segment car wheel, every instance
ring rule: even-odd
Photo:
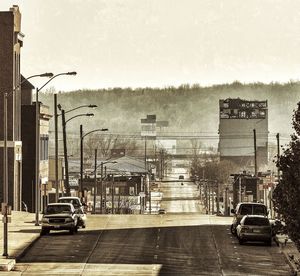
[[[75,228],[71,228],[69,231],[70,234],[73,235],[75,231]]]
[[[270,239],[266,241],[266,243],[268,246],[272,246],[272,238],[270,238]]]
[[[232,223],[231,228],[232,229],[230,229],[232,234],[235,236],[237,235],[236,230],[233,225]]]
[[[84,224],[83,223],[82,228],[86,228],[86,225]]]

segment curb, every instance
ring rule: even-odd
[[[0,271],[11,271],[14,267],[16,263],[15,259],[11,258],[7,258],[9,259],[1,259],[0,262]]]
[[[40,237],[39,233],[37,236],[33,238],[31,242],[15,257],[16,262],[18,262],[32,247],[40,238]]]
[[[24,247],[18,255],[13,257],[9,257],[6,259],[0,259],[0,271],[12,271],[14,268],[17,262],[18,261],[26,254],[33,245],[37,242],[40,237],[38,234],[37,236],[33,238],[31,242],[25,247]]]
[[[280,251],[283,255],[287,264],[288,264],[291,270],[293,276],[299,275],[299,271],[300,272],[297,265],[296,264],[294,258],[294,254],[288,253],[286,249],[285,250],[286,242],[282,242],[276,237],[274,237],[274,240],[277,246],[280,247]]]
[[[296,266],[292,261],[291,258],[288,253],[287,253],[283,251],[280,252],[284,255],[284,256],[286,260],[286,261],[290,268],[293,276],[299,275],[298,273],[299,271]]]

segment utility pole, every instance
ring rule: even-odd
[[[3,256],[8,257],[8,218],[7,214],[8,200],[8,162],[7,153],[8,155],[7,146],[7,98],[8,94],[4,92],[4,123],[3,121],[4,127],[4,138],[3,159],[4,164],[3,171],[3,194],[2,213],[4,222],[3,229],[4,230],[3,235]]]
[[[145,140],[144,153],[144,157],[145,169],[147,172],[147,137],[145,134]]]
[[[59,196],[59,190],[58,173],[58,122],[57,105],[57,94],[54,94],[54,114],[55,132],[55,190],[56,188],[55,199],[57,203]]]
[[[217,190],[216,199],[217,200],[216,205],[217,211],[217,215],[219,215],[220,206],[219,205],[219,183],[217,180],[216,182],[217,188],[216,186]]]
[[[211,186],[209,181],[207,182],[208,184],[208,212],[210,215],[211,211]]]
[[[106,191],[107,185],[105,180],[104,182],[104,212],[106,215],[106,198],[107,200],[106,196],[107,192]],[[106,178],[106,165],[104,168],[105,174],[104,172],[105,177],[103,178]]]
[[[257,177],[257,154],[256,139],[256,129],[253,129],[254,139],[254,156],[255,172],[255,177]]]
[[[205,211],[207,215],[208,213],[208,193],[207,189],[208,191],[208,186],[206,185],[208,185],[207,181],[204,182],[205,188],[205,204],[204,202],[205,206]]]
[[[114,174],[112,174],[112,187],[111,185],[112,193],[112,214],[114,214]]]
[[[80,128],[80,154],[81,152],[80,157],[80,186],[79,191],[80,189],[80,194],[79,194],[81,198],[81,201],[83,197],[84,198],[83,181],[83,127],[81,123]],[[102,202],[101,203],[102,205]]]
[[[279,137],[280,137],[279,133],[276,134],[277,144],[277,161],[279,160],[280,156],[280,142]],[[277,167],[277,171],[278,183],[279,181],[279,173],[280,175],[279,167]]]
[[[226,183],[225,188],[225,209],[224,213],[227,217],[229,215],[228,210],[228,186]]]
[[[65,171],[65,181],[66,195],[69,196],[70,194],[69,180],[68,163],[67,149],[66,132],[66,127],[65,114],[65,110],[63,109],[61,110],[62,118],[63,136],[64,151],[64,155]]]
[[[35,187],[35,225],[39,227],[39,222],[40,202],[40,107],[38,99],[38,93],[39,91],[37,87],[36,92],[36,103],[35,110],[36,114],[35,119],[35,125],[36,129],[35,136],[36,143],[35,147],[36,153],[35,159],[36,157],[35,164],[35,182],[36,180]]]
[[[103,162],[100,163],[101,173],[100,184],[101,198],[101,202],[100,209],[101,215],[103,212]]]
[[[241,176],[239,176],[239,202],[242,202],[242,193],[241,180]]]
[[[152,209],[151,202],[152,201],[151,198],[151,188],[149,183],[149,209],[150,215],[152,211],[150,210]]]
[[[93,206],[94,214],[96,214],[96,202],[97,186],[97,149],[95,149],[95,159],[94,174],[94,199]]]
[[[214,214],[214,210],[215,200],[215,182],[213,182],[215,181],[211,182],[212,186],[212,214]]]

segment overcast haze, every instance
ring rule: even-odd
[[[22,53],[22,74],[27,76],[48,71],[55,73],[72,70],[79,72],[76,77],[61,77],[50,84],[57,90],[73,90],[87,88],[128,87],[154,87],[177,86],[184,83],[206,85],[226,83],[236,80],[243,82],[285,82],[299,79],[300,65],[300,1],[226,0],[189,1],[169,0],[135,0],[123,1],[109,0],[105,1],[97,0],[34,0],[14,1],[0,0],[0,11],[7,11],[14,4],[19,5],[22,15],[22,31],[25,35]],[[34,85],[39,85],[35,79]]]

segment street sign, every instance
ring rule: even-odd
[[[1,211],[2,215],[5,215],[6,213],[6,208],[8,204],[7,203],[3,203],[2,201],[1,206]]]
[[[3,203],[2,201],[1,206],[1,211],[2,215],[11,215],[11,205],[10,207],[7,203]]]

